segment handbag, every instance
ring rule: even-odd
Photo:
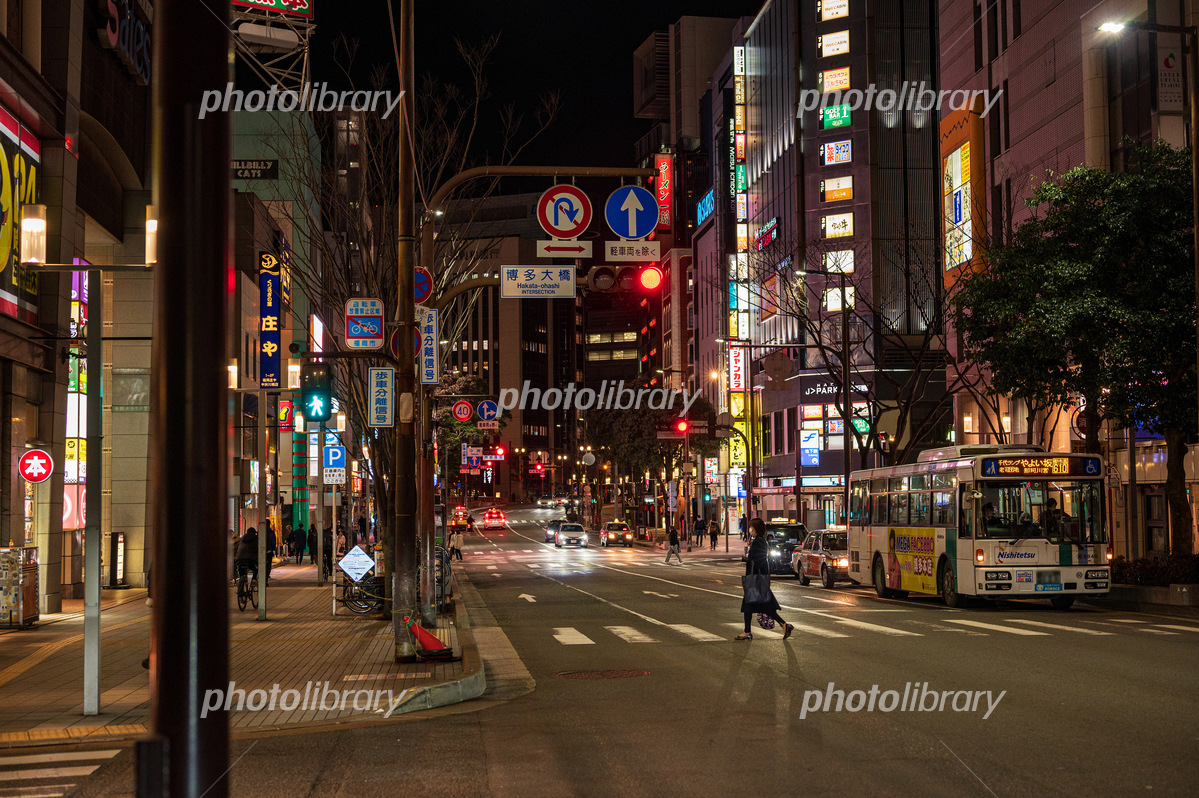
[[[770,579],[769,574],[755,573],[742,575],[742,580],[745,603],[751,605],[766,604],[770,602]]]

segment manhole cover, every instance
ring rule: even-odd
[[[607,670],[586,670],[561,672],[556,675],[561,678],[580,680],[604,680],[633,678],[648,675],[650,671],[640,670],[630,670],[611,669]]]

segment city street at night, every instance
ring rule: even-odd
[[[1197,772],[1193,757],[1195,689],[1188,681],[1199,644],[1199,622],[1084,606],[1060,613],[1035,600],[952,611],[935,599],[884,601],[862,588],[801,587],[794,579],[775,579],[783,617],[797,628],[789,640],[754,624],[755,639],[737,643],[741,540],[719,541],[717,552],[683,549],[683,565],[665,565],[661,548],[556,548],[542,541],[549,510],[510,511],[509,527],[469,538],[458,574],[488,673],[487,694],[471,702],[344,730],[304,729],[266,735],[239,732],[233,744],[232,792],[239,795],[393,795],[393,767],[404,764],[404,789],[447,795],[727,795],[742,789],[772,795],[805,790],[830,795],[848,784],[878,794],[970,795],[1189,794]],[[925,699],[926,712],[910,697],[905,709],[836,712],[837,696],[823,709],[829,682],[836,691],[991,691],[977,701]],[[82,780],[79,795],[132,795],[132,749],[120,744],[101,767]],[[69,749],[86,766],[85,746]],[[43,767],[69,763],[53,755]]]

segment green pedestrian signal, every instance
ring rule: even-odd
[[[329,363],[304,363],[301,367],[300,383],[301,389],[301,400],[305,421],[324,422],[331,418],[331,373]]]

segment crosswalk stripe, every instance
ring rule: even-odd
[[[1111,622],[1119,623],[1140,624],[1144,624],[1148,623],[1148,621],[1137,619],[1110,619]]]
[[[540,569],[542,565],[536,564],[528,564],[529,569]]]
[[[1177,625],[1157,624],[1156,626],[1163,629],[1177,630],[1182,631],[1195,632],[1199,632],[1199,627]]]
[[[797,632],[801,632],[821,637],[832,638],[847,638],[852,636],[838,632],[800,623],[793,623],[792,625]]]
[[[0,756],[0,767],[43,763],[50,762],[83,761],[95,759],[109,759],[120,753],[120,749],[108,749],[91,751],[67,752],[56,754],[43,754],[12,756]]]
[[[1010,619],[1014,622],[1037,627],[1062,630],[1097,636],[1111,636],[1115,633],[1089,629],[1049,623],[1032,620],[1022,619]]]
[[[1026,636],[1048,636],[1050,633],[1023,629],[1008,627],[976,621],[961,619],[944,619],[949,623],[954,623],[964,625],[1012,634]]]
[[[1162,635],[1170,635],[1177,636],[1178,632],[1159,630],[1161,629],[1145,628],[1140,628],[1135,631],[1153,634]]]
[[[891,636],[924,636],[920,633],[912,632],[895,628],[852,619],[840,618],[817,611],[809,611],[821,617],[835,618],[839,624],[855,628]]]
[[[498,569],[497,568],[497,566],[495,565],[487,565],[486,568],[490,570]]]
[[[40,779],[74,777],[89,775],[99,768],[99,764],[83,766],[59,767],[0,772],[0,781],[32,780]]]
[[[669,628],[673,629],[701,642],[708,642],[723,641],[727,638],[706,631],[687,624],[666,624]]]
[[[555,628],[555,632],[554,636],[562,645],[590,645],[595,643],[579,631],[571,627]]]
[[[634,628],[626,626],[604,626],[605,629],[623,640],[630,643],[654,643],[658,641]]]
[[[0,795],[7,796],[13,796],[13,798],[60,798],[66,795],[66,791],[75,787],[74,783],[66,784],[39,785],[38,787],[29,788],[23,787],[11,788],[15,792],[4,791],[0,792]],[[43,790],[42,792],[27,792],[32,789],[39,790]],[[52,792],[45,792],[44,790],[55,790]]]
[[[782,639],[782,634],[778,632],[761,628],[754,624],[751,628],[752,634],[756,637],[760,637],[776,639]],[[724,625],[744,630],[743,629],[743,624],[739,622],[729,622]]]

